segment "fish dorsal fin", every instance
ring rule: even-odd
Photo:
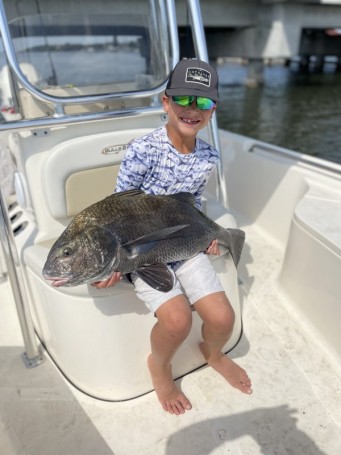
[[[124,197],[131,197],[143,194],[145,194],[142,190],[138,189],[133,189],[129,190],[115,193],[114,192],[112,196],[123,198]]]
[[[179,225],[171,227],[162,229],[145,235],[131,241],[125,243],[120,246],[126,249],[131,256],[133,258],[140,254],[145,253],[149,251],[154,247],[161,241],[167,238],[168,239],[172,238],[173,234],[187,227],[189,225]]]
[[[173,288],[174,284],[174,280],[173,275],[166,265],[167,264],[160,263],[158,264],[149,265],[147,266],[143,266],[136,270],[136,274],[146,283],[150,286],[159,291],[164,292],[169,292]]]
[[[174,194],[168,196],[171,197],[180,201],[182,201],[189,204],[193,206],[195,206],[196,201],[195,197],[192,193],[186,192],[182,192]]]

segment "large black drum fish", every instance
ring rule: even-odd
[[[107,279],[115,270],[125,274],[134,272],[143,280],[155,289],[166,292],[173,288],[173,278],[166,265],[168,263],[190,258],[207,248],[214,239],[227,248],[237,267],[245,239],[245,233],[238,229],[224,229],[195,207],[195,199],[191,193],[180,193],[172,195],[149,195],[139,190],[130,190],[125,192],[115,193],[81,211],[71,222],[54,244],[51,249],[43,269],[44,278],[51,281],[53,286],[73,286]]]

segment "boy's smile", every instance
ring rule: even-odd
[[[180,119],[184,122],[189,124],[193,124],[194,125],[199,123],[201,121],[193,119],[182,116],[179,116]]]

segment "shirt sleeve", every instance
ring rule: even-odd
[[[142,182],[143,182],[145,175],[149,168],[147,151],[148,147],[146,143],[134,141],[129,144],[125,155],[121,163],[119,172],[117,178],[115,192],[119,192],[134,189],[140,188]]]

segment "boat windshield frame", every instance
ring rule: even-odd
[[[177,27],[175,8],[173,0],[169,0],[154,2],[150,1],[148,2],[151,7],[156,3],[160,6],[157,17],[154,9],[155,17],[152,17],[151,22],[155,24],[161,15],[162,27],[164,23],[167,28],[169,47],[166,51],[169,55],[165,54],[161,56],[165,65],[164,72],[164,80],[159,84],[154,87],[107,93],[64,96],[59,96],[52,94],[40,89],[30,82],[22,70],[18,61],[14,44],[4,5],[4,1],[0,0],[0,29],[5,55],[12,79],[13,96],[18,100],[18,95],[17,93],[19,85],[30,94],[33,98],[48,104],[53,107],[54,117],[59,117],[69,116],[69,114],[65,114],[65,107],[77,104],[104,103],[109,101],[148,98],[152,100],[151,104],[155,107],[159,95],[165,88],[169,72],[179,60],[179,49]],[[18,30],[18,27],[12,27],[12,35],[14,30]],[[45,30],[36,30],[35,33],[41,33]],[[148,31],[153,34],[153,29]]]

